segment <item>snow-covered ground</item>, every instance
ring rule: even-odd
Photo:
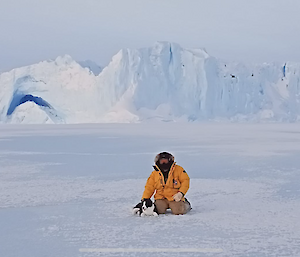
[[[0,256],[10,257],[55,256],[67,257],[80,256],[254,256],[300,256],[300,164],[299,160],[300,148],[300,130],[298,124],[235,124],[215,123],[211,124],[199,123],[144,123],[140,124],[50,125],[0,125]],[[155,154],[164,150],[172,152],[178,163],[186,169],[191,178],[191,187],[187,195],[192,204],[193,210],[186,215],[176,216],[169,214],[156,217],[133,217],[129,209],[140,200],[146,180],[152,170],[152,164]],[[221,253],[89,253],[78,252],[82,248],[211,248],[224,249]]]

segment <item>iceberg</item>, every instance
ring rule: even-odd
[[[114,56],[109,64],[103,69],[88,62],[77,62],[67,55],[25,67],[18,68],[0,74],[0,123],[89,123],[163,121],[204,121],[208,120],[251,121],[269,121],[292,122],[298,121],[300,116],[300,63],[287,62],[282,64],[272,63],[253,64],[229,62],[212,57],[203,49],[185,49],[176,43],[164,42],[156,42],[152,47],[139,49],[122,49]],[[98,68],[100,73],[92,71],[92,67]]]

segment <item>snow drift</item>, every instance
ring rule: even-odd
[[[189,121],[200,120],[217,120],[221,119],[236,120],[255,120],[298,121],[300,112],[299,98],[300,88],[300,64],[296,63],[249,65],[238,63],[225,62],[209,56],[204,49],[185,50],[177,44],[165,42],[157,42],[153,47],[136,50],[124,49],[115,55],[110,63],[97,75],[87,63],[77,63],[69,56],[59,57],[55,60],[46,61],[0,74],[0,122],[5,123],[87,123],[110,122],[137,122],[149,120],[159,120],[168,121],[185,120]]]

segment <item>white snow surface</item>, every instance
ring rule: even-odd
[[[283,256],[296,257],[300,256],[300,192],[299,188],[300,174],[299,158],[300,150],[300,136],[298,124],[198,123],[189,123],[91,124],[65,125],[0,125],[0,256],[10,257],[53,256],[63,257],[84,256],[140,256],[140,253],[83,253],[78,250],[84,248],[207,248],[224,249],[219,253],[201,253],[201,256],[230,256],[271,257]],[[131,215],[131,208],[140,201],[146,180],[152,171],[153,158],[159,151],[169,151],[174,154],[178,164],[184,167],[191,179],[190,189],[186,195],[194,208],[188,214],[176,216],[169,213],[155,217],[139,217]],[[143,253],[142,256],[183,256],[183,253]],[[184,253],[184,256],[199,256],[199,253]]]
[[[226,62],[210,56],[202,49],[185,49],[175,43],[163,42],[156,42],[153,47],[136,50],[128,49],[123,49],[113,57],[111,62],[98,74],[93,69],[91,62],[76,63],[70,56],[59,57],[55,60],[46,61],[0,74],[0,123],[95,123],[118,122],[141,122],[150,120],[171,121],[217,120],[250,121],[298,121],[300,112],[300,63],[292,63],[288,62],[280,64],[265,63],[256,65],[239,63]],[[50,106],[45,108],[36,102],[38,108],[33,109],[31,105],[24,106],[21,110],[15,107],[23,104],[22,97],[27,95],[40,98]],[[42,119],[40,111],[45,112]],[[20,115],[27,116],[20,120]],[[15,115],[14,112],[23,112]]]

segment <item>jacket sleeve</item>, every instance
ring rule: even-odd
[[[180,180],[181,185],[179,189],[179,191],[183,193],[185,195],[187,192],[189,188],[190,180],[189,176],[188,175],[185,170],[182,170],[182,171],[179,178]]]
[[[146,183],[144,192],[142,198],[143,200],[143,198],[148,199],[146,198],[151,198],[155,190],[155,181],[154,174],[155,176],[154,172],[152,172],[148,179]]]

